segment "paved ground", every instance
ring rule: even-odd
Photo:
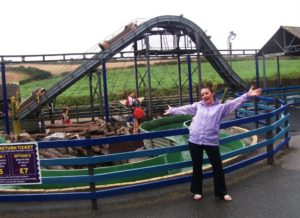
[[[0,217],[95,217],[110,218],[114,217],[131,218],[136,217],[140,218],[161,217],[174,217],[183,218],[196,217],[249,218],[275,218],[300,217],[300,141],[300,109],[291,108],[292,119],[291,128],[292,139],[290,144],[290,148],[284,150],[276,155],[275,165],[270,166],[264,161],[233,173],[226,175],[228,188],[233,197],[233,201],[229,203],[215,198],[213,194],[211,179],[205,181],[204,186],[204,199],[198,202],[192,200],[192,196],[189,192],[189,184],[185,184],[114,197],[97,200],[99,209],[96,211],[92,210],[90,201],[33,202],[19,203],[0,203]]]

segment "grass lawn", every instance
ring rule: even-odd
[[[153,92],[152,95],[166,95],[173,92],[177,93],[178,81],[178,65],[173,63],[171,64],[162,63],[160,64],[151,65],[151,84]],[[116,100],[122,98],[127,92],[135,89],[134,72],[134,67],[126,67],[128,68],[112,69],[107,69],[107,84],[110,100]],[[82,97],[88,100],[89,92],[89,79],[85,76],[59,96],[58,99],[68,100]],[[300,58],[280,58],[280,70],[281,78],[298,79],[300,78]],[[255,80],[255,60],[238,60],[232,61],[232,67],[241,78],[247,81],[251,81]],[[32,91],[38,87],[43,87],[47,90],[54,86],[58,81],[62,79],[62,76],[55,76],[50,79],[36,81],[26,84],[20,86],[22,99],[30,96]],[[223,81],[213,68],[208,62],[203,62],[201,66],[203,81],[215,83],[223,83]],[[275,58],[266,60],[266,75],[268,79],[275,79],[277,75],[277,63]],[[184,60],[181,64],[181,70],[183,89],[187,89],[188,82],[187,73],[187,66]],[[146,88],[148,84],[145,65],[138,67],[140,85],[144,82]],[[192,62],[193,84],[198,84],[198,77],[197,62]],[[262,61],[259,61],[259,67],[260,77],[262,77],[263,68],[262,67]],[[96,87],[97,81],[97,76],[94,74],[93,81],[94,87]]]

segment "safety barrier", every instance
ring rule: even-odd
[[[42,159],[40,162],[42,167],[53,166],[84,166],[88,165],[90,170],[88,175],[74,176],[46,177],[42,178],[43,185],[52,184],[80,184],[84,186],[90,186],[90,190],[85,191],[53,192],[16,194],[0,194],[0,201],[8,202],[13,201],[41,201],[91,199],[93,203],[93,209],[97,208],[96,200],[100,198],[132,192],[141,191],[148,189],[189,182],[192,175],[187,175],[157,180],[152,180],[120,187],[101,189],[96,188],[97,183],[111,180],[151,174],[189,167],[191,167],[191,161],[183,161],[120,171],[98,174],[92,171],[97,164],[114,161],[125,160],[133,158],[150,157],[189,150],[187,144],[175,146],[138,151],[97,156],[71,158],[49,159]],[[221,123],[221,130],[235,126],[251,126],[249,131],[232,135],[221,139],[220,143],[222,144],[242,139],[256,135],[262,136],[258,142],[249,146],[223,154],[221,159],[225,160],[234,157],[238,155],[247,154],[262,148],[266,148],[265,152],[261,152],[257,155],[249,155],[243,160],[236,162],[230,164],[224,168],[225,173],[237,170],[267,158],[269,164],[273,164],[273,156],[284,147],[288,145],[290,139],[289,134],[289,123],[288,104],[281,100],[264,97],[258,97],[259,100],[247,103],[237,111],[238,119]],[[82,140],[54,141],[38,142],[39,148],[51,148],[64,147],[83,146],[90,148],[95,145],[108,144],[129,141],[134,141],[186,134],[188,134],[188,129],[178,129],[176,130],[167,130],[154,132],[94,139]],[[212,172],[204,172],[204,178],[208,178],[212,176]],[[209,162],[205,158],[204,163]]]
[[[265,95],[269,97],[284,99],[288,104],[293,105],[300,104],[300,86],[288,86],[290,87],[286,87],[268,88],[263,90]]]

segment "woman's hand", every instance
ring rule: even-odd
[[[166,112],[162,115],[168,115],[172,114],[171,111],[172,107],[168,105],[168,109],[164,111]]]
[[[262,89],[261,88],[255,89],[254,90],[254,86],[251,86],[251,87],[248,92],[248,96],[260,96],[262,92]]]

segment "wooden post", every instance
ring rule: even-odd
[[[75,107],[76,114],[77,124],[79,121],[79,114],[77,104]]]

